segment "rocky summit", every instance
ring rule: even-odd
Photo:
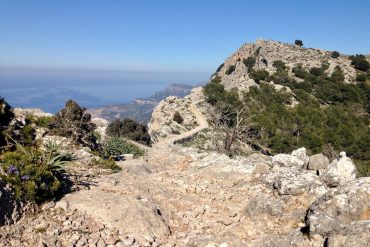
[[[143,151],[138,155],[128,155],[129,149],[115,153],[103,143],[112,138],[107,135],[108,122],[103,119],[91,119],[88,114],[82,115],[83,109],[63,110],[70,114],[75,113],[84,116],[67,121],[68,125],[59,124],[68,127],[75,121],[81,126],[85,126],[84,135],[89,135],[91,127],[95,129],[94,135],[100,138],[89,138],[96,145],[84,145],[75,127],[71,134],[62,136],[52,129],[54,123],[41,127],[40,121],[35,121],[36,141],[46,149],[51,142],[57,143],[60,149],[73,153],[73,159],[63,167],[70,184],[69,189],[60,196],[35,204],[17,200],[13,186],[0,179],[0,246],[92,246],[96,247],[115,246],[155,246],[172,247],[179,246],[230,247],[237,246],[266,247],[298,246],[317,247],[321,246],[364,247],[370,244],[370,177],[360,176],[355,161],[344,149],[339,153],[301,147],[285,153],[274,152],[270,147],[231,137],[235,134],[242,135],[246,130],[237,127],[244,122],[236,115],[234,129],[222,122],[213,122],[218,113],[201,88],[196,88],[183,98],[171,96],[163,100],[155,107],[149,126],[152,146],[144,146],[133,140],[125,140]],[[334,71],[336,66],[340,66],[345,73],[345,83],[355,83],[356,73],[348,57],[331,58],[330,52],[271,41],[258,40],[255,44],[246,44],[228,58],[213,76],[218,78],[228,91],[236,88],[249,91],[252,86],[261,84],[251,77],[244,62],[249,57],[254,56],[256,60],[252,67],[257,70],[262,68],[271,73],[277,71],[275,60],[284,60],[285,66],[293,67],[299,64],[304,68],[320,67],[325,60],[329,62],[328,72]],[[42,119],[50,116],[35,110],[17,109],[14,121],[27,122],[27,114],[32,113],[35,118]],[[97,165],[100,149],[90,150],[101,143],[105,153],[114,154],[115,162],[108,166]],[[14,167],[10,167],[1,174],[17,173]],[[234,142],[227,147],[229,138]]]

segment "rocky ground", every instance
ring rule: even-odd
[[[295,151],[291,154],[279,154],[272,157],[256,154],[231,159],[225,155],[214,152],[201,152],[197,149],[174,144],[180,139],[187,138],[207,127],[207,122],[195,105],[191,115],[199,124],[188,131],[159,139],[142,158],[118,162],[123,169],[120,173],[108,174],[92,170],[81,161],[77,174],[86,174],[90,172],[90,176],[80,176],[73,193],[68,194],[59,201],[47,203],[36,213],[30,213],[14,224],[0,228],[0,246],[209,246],[368,246],[370,226],[370,178],[356,178],[356,169],[351,160],[344,153],[331,163],[327,158],[320,154],[308,158],[304,148]]]

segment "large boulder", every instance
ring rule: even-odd
[[[300,148],[298,149],[293,151],[290,155],[288,154],[278,154],[274,156],[273,157],[272,161],[274,163],[284,167],[292,167],[303,168],[308,165],[309,159],[306,153],[306,149],[304,148]]]
[[[344,185],[330,191],[315,201],[309,208],[306,219],[306,223],[308,227],[310,236],[318,234],[324,237],[332,237],[331,239],[333,243],[337,241],[345,243],[347,238],[349,238],[353,235],[362,233],[369,232],[370,228],[370,177],[365,177],[347,183]],[[370,235],[367,233],[367,243],[370,243]],[[349,245],[352,246],[364,246],[362,245]],[[333,236],[338,235],[337,238]]]
[[[317,154],[316,154],[309,157],[309,162],[307,168],[309,170],[323,170],[329,166],[329,160],[326,156],[321,153]]]
[[[357,170],[355,165],[352,160],[348,157],[346,156],[345,152],[341,152],[340,157],[332,162],[324,171],[322,175],[322,179],[327,185],[331,187],[335,187],[346,183],[355,179],[357,174]]]

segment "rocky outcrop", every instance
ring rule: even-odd
[[[329,246],[366,246],[370,240],[369,234],[370,228],[370,178],[366,177],[355,180],[342,185],[335,190],[331,190],[315,201],[310,207],[308,211],[306,224],[309,228],[310,235],[318,234],[328,238]]]
[[[222,84],[224,84],[226,89],[230,89],[236,87],[240,90],[247,90],[251,86],[256,85],[253,79],[251,79],[248,73],[248,69],[242,61],[253,56],[256,60],[255,64],[252,68],[257,69],[264,69],[271,74],[278,70],[273,66],[273,62],[279,60],[283,61],[287,67],[292,68],[300,64],[304,68],[308,70],[313,67],[320,67],[322,63],[327,61],[329,64],[328,73],[332,73],[335,67],[339,66],[343,69],[345,76],[345,81],[348,83],[354,82],[356,77],[356,70],[351,66],[351,62],[347,56],[341,56],[337,58],[331,58],[331,52],[318,49],[304,48],[291,44],[267,40],[257,40],[255,43],[245,44],[229,57],[225,61],[222,67],[214,75],[220,77]],[[227,73],[230,68],[235,66],[233,73]],[[291,69],[289,72],[292,75]]]
[[[306,149],[304,148],[299,148],[301,149],[294,150],[290,155],[288,154],[278,154],[274,156],[273,157],[273,162],[274,162],[281,165],[281,166],[290,167],[295,166],[293,167],[302,168],[306,168],[304,167],[308,165],[309,159],[306,153]]]
[[[328,167],[329,165],[329,159],[321,153],[320,154],[316,154],[309,157],[309,162],[307,168],[307,169],[312,170],[316,170],[321,171]]]
[[[202,125],[203,120],[199,111],[199,106],[204,100],[204,96],[202,90],[199,86],[198,88],[194,88],[191,92],[191,94],[183,98],[179,98],[174,96],[167,97],[165,100],[161,101],[158,105],[154,110],[150,123],[148,125],[149,129],[149,133],[153,142],[157,142],[160,140],[167,139],[172,137],[176,140],[176,137],[189,132]],[[176,122],[174,119],[174,115],[177,111],[183,120],[182,122]]]
[[[355,179],[357,174],[357,170],[355,165],[352,161],[351,159],[346,156],[345,152],[341,152],[341,157],[333,161],[325,170],[322,175],[322,179],[326,182],[327,185],[333,187],[344,184]]]

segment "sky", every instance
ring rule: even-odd
[[[370,0],[305,0],[301,1],[283,0],[248,1],[244,0],[83,0],[0,0],[0,84],[9,89],[11,85],[50,85],[86,82],[98,78],[105,82],[110,80],[130,82],[152,80],[154,84],[164,81],[187,83],[198,83],[206,80],[227,57],[245,42],[253,42],[259,38],[270,39],[291,43],[296,39],[303,40],[304,46],[339,51],[346,54],[370,53]],[[79,79],[74,82],[65,78],[75,77]]]

